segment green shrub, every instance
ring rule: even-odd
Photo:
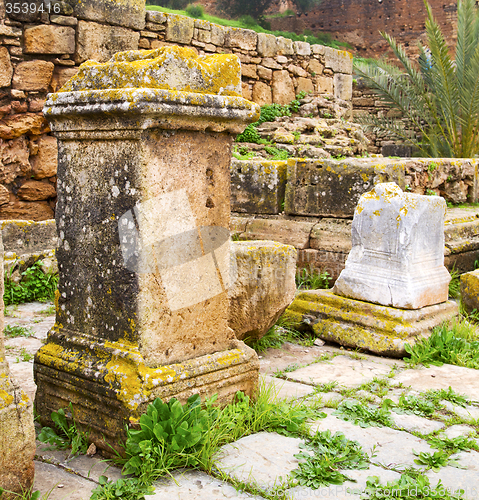
[[[204,10],[202,5],[200,4],[190,4],[185,8],[186,12],[190,17],[198,19],[203,18],[204,14]]]
[[[262,140],[258,132],[254,123],[248,125],[242,133],[237,136],[235,140],[238,142],[243,142],[258,143]]]

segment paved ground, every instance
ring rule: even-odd
[[[161,500],[223,499],[228,498],[285,498],[289,500],[314,498],[347,499],[368,498],[359,496],[365,489],[368,476],[378,476],[382,482],[395,481],[407,467],[424,468],[414,462],[419,452],[434,453],[425,438],[437,435],[452,438],[462,435],[471,437],[479,442],[479,379],[477,371],[448,365],[410,370],[402,361],[356,353],[328,345],[308,347],[285,344],[282,350],[269,350],[261,356],[261,370],[264,383],[273,385],[278,397],[290,399],[294,405],[299,399],[316,404],[320,399],[323,413],[310,422],[311,433],[320,430],[341,431],[347,438],[359,442],[371,461],[369,469],[344,471],[351,480],[341,485],[312,489],[302,486],[290,487],[288,474],[299,466],[296,455],[302,440],[265,432],[245,437],[223,448],[216,460],[217,473],[229,479],[225,481],[197,471],[179,471],[174,480],[167,480],[157,483],[155,494],[146,498]],[[113,479],[121,477],[120,470],[96,456],[68,459],[66,451],[48,451],[40,442],[37,451],[35,488],[45,493],[51,490],[50,499],[88,500],[102,473]],[[340,418],[335,409],[341,401],[361,401],[369,407],[388,399],[397,404],[402,395],[415,396],[423,401],[422,393],[430,389],[449,389],[468,396],[469,402],[464,407],[443,400],[432,415],[427,418],[414,413],[391,411],[392,424],[386,427],[364,427]],[[6,319],[6,325],[18,324],[31,328],[33,336],[6,339],[7,355],[13,373],[30,396],[34,395],[35,387],[32,377],[32,356],[39,347],[54,319],[48,304],[31,304],[8,309]],[[454,457],[462,469],[448,465],[436,471],[424,471],[433,486],[440,480],[445,487],[453,491],[459,488],[465,489],[464,499],[479,500],[479,451],[461,451]],[[237,490],[231,484],[248,484],[255,495]]]

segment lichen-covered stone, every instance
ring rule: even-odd
[[[43,422],[49,422],[51,412],[72,401],[78,421],[91,429],[90,439],[108,454],[109,444],[117,448],[118,437],[124,435],[125,425],[138,419],[150,401],[159,396],[166,400],[174,396],[183,401],[192,394],[211,395],[217,392],[220,403],[230,401],[238,389],[252,395],[258,379],[258,360],[256,353],[237,340],[228,325],[228,288],[231,282],[229,257],[230,171],[232,136],[260,116],[258,106],[239,97],[240,70],[236,56],[197,58],[192,50],[173,47],[152,51],[119,53],[108,64],[87,63],[61,91],[50,96],[44,108],[58,141],[57,215],[59,284],[55,326],[47,342],[37,353],[34,368],[37,385],[36,405]]]
[[[271,57],[276,55],[277,49],[277,39],[274,35],[263,33],[258,33],[257,36],[257,50],[259,55],[263,57]]]
[[[350,159],[338,161],[325,159],[305,160],[288,160],[288,182],[286,186],[285,201],[285,213],[292,215],[325,216],[337,216],[341,217],[353,215],[357,203],[361,195],[369,190],[376,184],[382,182],[394,181],[404,186],[404,168],[400,161],[385,159],[364,159]]]
[[[286,162],[282,161],[243,161],[233,159],[231,165],[231,208],[233,212],[263,214],[277,214],[282,212],[282,204],[284,200],[284,194],[286,182]]]
[[[334,289],[335,293],[351,298],[383,305],[406,309],[416,309],[447,301],[450,276],[444,265],[444,220],[446,209],[446,204],[443,198],[405,193],[394,183],[382,183],[377,185],[369,192],[362,195],[355,211],[352,226],[352,249],[348,257],[345,268],[336,282]]]
[[[3,315],[4,305],[2,300],[0,306],[0,437],[0,488],[10,491],[21,493],[30,488],[33,483],[34,470],[35,440],[32,405],[26,394],[16,384],[12,379],[5,356],[4,335],[4,324]],[[3,248],[2,239],[0,234],[0,293],[2,297],[4,290],[3,281]],[[7,494],[6,499],[13,498]]]
[[[145,25],[145,0],[90,0],[86,1],[82,0],[70,0],[69,3],[73,7],[74,13],[78,18],[83,19],[133,28],[136,29],[143,29]]]
[[[334,49],[330,47],[324,47],[324,51],[325,67],[331,70],[336,73],[341,73],[347,75],[347,74],[351,75],[352,71],[353,62],[353,58],[352,54],[346,51]]]
[[[464,308],[466,312],[470,313],[474,311],[479,311],[479,270],[475,270],[467,273],[463,273],[460,277],[461,303]]]
[[[236,278],[233,285],[228,292],[230,303],[228,318],[228,323],[238,339],[259,339],[266,334],[293,299],[296,291],[295,279],[296,267],[296,251],[294,247],[270,241],[245,241],[233,243],[233,253],[236,263]]]
[[[89,61],[81,65],[77,75],[72,78],[59,92],[69,92],[81,90],[134,89],[154,88],[175,91],[205,93],[223,95],[241,96],[241,72],[239,60],[236,56],[230,55],[197,56],[192,49],[173,46],[147,51],[133,51],[117,53],[106,63],[101,64],[93,61]]]
[[[167,26],[166,30],[165,39],[170,42],[179,43],[187,45],[191,42],[193,36],[194,30],[194,19],[184,16],[173,14],[167,14]]]
[[[340,296],[329,290],[314,290],[300,293],[286,310],[282,317],[298,328],[310,328],[316,335],[324,340],[336,342],[342,345],[354,348],[363,349],[385,356],[402,357],[406,354],[405,343],[414,344],[416,340],[429,336],[433,328],[454,317],[458,314],[458,305],[452,301],[424,307],[418,310],[406,310],[383,306]]]

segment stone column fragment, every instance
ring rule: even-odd
[[[448,298],[448,285],[451,277],[444,265],[444,223],[446,204],[443,198],[436,196],[426,196],[410,193],[405,193],[394,183],[377,184],[370,192],[362,195],[356,208],[352,225],[352,249],[347,259],[345,268],[334,285],[334,293],[350,298],[403,309],[417,309],[430,305],[446,302]]]
[[[259,376],[257,355],[236,338],[228,326],[229,248],[230,189],[229,169],[232,137],[259,116],[258,106],[241,98],[240,64],[236,55],[197,56],[190,48],[164,47],[156,50],[118,53],[108,63],[87,62],[80,67],[79,74],[48,100],[44,111],[59,142],[57,225],[59,237],[57,254],[60,278],[56,324],[47,341],[35,358],[35,375],[38,386],[36,406],[45,422],[51,411],[73,402],[80,423],[91,428],[91,440],[106,451],[117,444],[126,422],[137,419],[154,397],[185,399],[194,392],[204,395],[219,394],[219,401],[228,401],[238,389],[251,394]]]

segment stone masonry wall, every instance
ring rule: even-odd
[[[347,52],[263,34],[248,30],[229,28],[182,16],[144,10],[145,0],[83,0],[51,1],[48,5],[39,0],[29,0],[26,13],[22,4],[11,0],[0,0],[0,219],[47,220],[54,216],[56,197],[57,144],[42,114],[42,110],[47,93],[56,91],[77,72],[79,65],[89,59],[103,62],[119,51],[142,49],[155,49],[165,45],[180,45],[193,47],[199,54],[234,53],[241,59],[243,96],[260,104],[274,103],[287,104],[300,90],[332,94],[336,97],[351,102],[352,93],[352,56]]]

